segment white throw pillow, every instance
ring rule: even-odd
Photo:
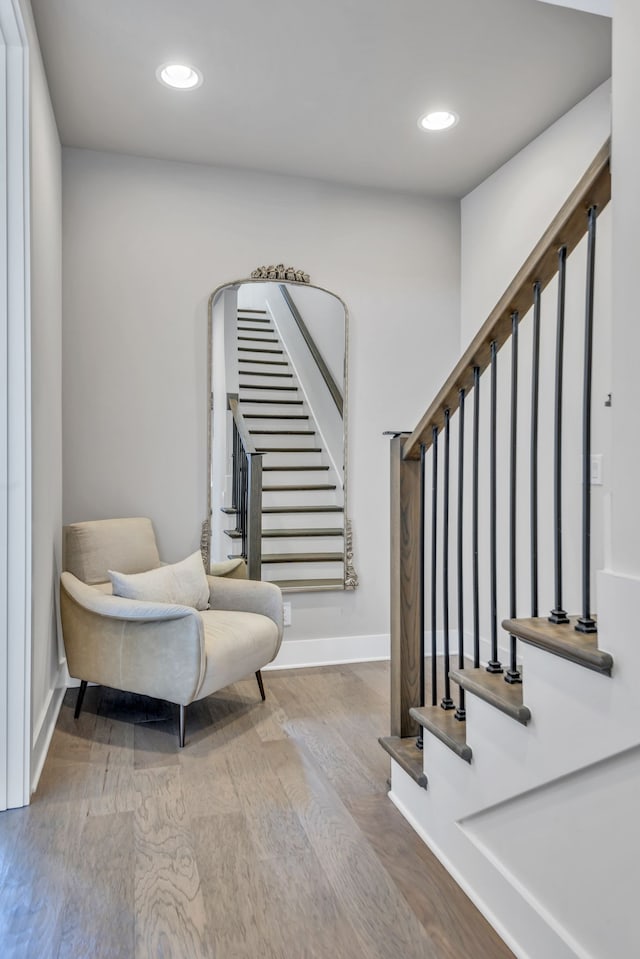
[[[159,567],[142,573],[132,574],[124,574],[116,571],[108,570],[113,590],[113,595],[129,599],[191,606],[198,610],[205,610],[209,608],[209,586],[199,550],[180,562]]]

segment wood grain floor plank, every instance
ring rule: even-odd
[[[229,771],[234,783],[254,846],[256,856],[260,859],[267,859],[302,856],[309,848],[307,837],[298,817],[293,809],[280,780],[271,767],[264,751],[269,744],[264,743],[258,750],[252,749],[237,750],[228,756]]]
[[[135,778],[143,800],[134,814],[135,865],[134,869],[135,959],[179,957],[183,959],[210,959],[209,935],[190,822],[187,818],[179,766],[138,770]]]
[[[89,687],[80,720],[73,719],[76,690],[66,695],[37,793],[30,807],[0,815],[0,954],[3,959],[280,959],[506,959],[511,954],[385,796],[389,760],[377,744],[377,736],[388,729],[388,663],[376,663],[265,673],[267,703],[261,703],[253,676],[193,705],[187,711],[187,747],[178,750],[175,706],[99,687]]]
[[[447,871],[404,819],[387,800],[380,797],[364,797],[348,806],[352,816],[432,940],[438,959],[458,959],[465,956],[472,956],[476,959],[513,959],[512,953],[467,897],[460,897],[460,889]]]
[[[322,868],[346,912],[355,934],[366,951],[379,959],[401,956],[405,959],[439,959],[429,937],[402,896],[335,792],[320,777],[310,761],[293,742],[264,744],[270,760],[303,826]]]
[[[70,862],[72,862],[86,813],[86,804],[80,801],[75,803],[58,803],[53,807],[44,802],[36,803],[25,809],[11,811],[11,816],[4,812],[1,818],[4,827],[6,821],[14,831],[12,853],[5,857],[0,898],[0,938],[3,959],[57,959]]]
[[[351,667],[353,674],[363,681],[376,695],[386,711],[390,693],[389,664],[388,660],[378,662],[360,663],[352,664]]]
[[[64,907],[62,911],[58,959],[131,959],[135,949],[135,924],[132,906],[134,899],[134,814],[129,812],[125,814],[87,816],[80,835],[80,840],[69,860],[69,872]]]

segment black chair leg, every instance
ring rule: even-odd
[[[179,747],[183,748],[185,744],[186,716],[186,706],[183,705],[179,705]]]
[[[84,698],[85,693],[88,685],[87,681],[81,681],[76,702],[74,713],[74,718],[77,720],[80,714]]]
[[[255,674],[258,684],[262,700],[265,701],[266,697],[262,678],[260,669]]]

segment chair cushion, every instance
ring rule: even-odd
[[[201,553],[197,551],[181,562],[134,574],[125,574],[118,571],[108,570],[109,577],[113,588],[113,595],[129,599],[174,604],[193,607],[198,610],[206,610],[209,606],[209,585],[204,569]]]
[[[204,626],[205,649],[207,662],[203,683],[197,695],[200,699],[236,681],[252,674],[263,667],[273,659],[277,650],[279,635],[277,625],[268,617],[254,613],[223,610],[209,610],[201,613]]]
[[[149,518],[123,518],[75,523],[64,527],[64,569],[72,573],[83,582],[92,585],[108,581],[108,568],[116,569],[124,573],[137,573],[159,567],[160,561],[153,527]]]

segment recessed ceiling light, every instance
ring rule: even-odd
[[[450,111],[434,111],[422,116],[418,122],[418,126],[422,129],[428,131],[441,131],[452,127],[457,124],[459,118],[456,114]]]
[[[202,74],[196,69],[188,65],[178,64],[167,64],[158,68],[156,75],[159,81],[170,87],[183,90],[194,89],[202,84],[203,80]]]

